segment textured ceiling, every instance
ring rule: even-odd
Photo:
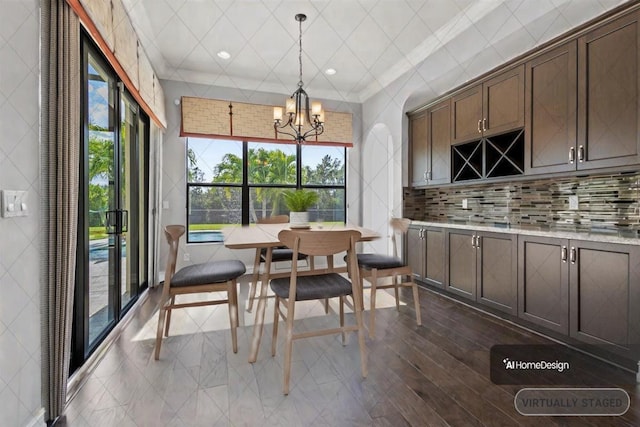
[[[450,89],[447,77],[452,73],[470,79],[624,2],[619,0],[309,0],[123,0],[144,48],[160,78],[244,89],[288,94],[295,90],[298,79],[298,25],[293,16],[303,12],[309,17],[303,24],[303,79],[310,96],[351,102],[363,102],[407,72],[419,72],[429,93],[441,93]],[[216,55],[221,49],[230,52],[231,58],[225,61]],[[332,67],[338,72],[330,77],[323,72]]]

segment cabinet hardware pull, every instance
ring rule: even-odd
[[[487,131],[486,122],[487,122],[486,118],[483,118],[482,121],[483,126],[481,127],[483,127],[483,131],[485,132]]]
[[[478,133],[479,133],[483,132],[481,130],[481,120],[482,122],[481,118],[479,121],[478,119],[478,126],[477,124]]]
[[[474,235],[472,235],[471,244],[472,242],[472,248],[476,249],[474,248],[476,248],[475,240],[476,236]]]
[[[478,236],[477,234],[476,239],[476,249],[480,249],[481,247],[481,236]]]
[[[579,162],[583,162],[584,158],[584,149],[583,145],[580,145],[578,151],[578,160]]]
[[[427,181],[428,179],[428,172],[426,171],[424,171],[423,176],[424,181]]]
[[[565,263],[567,262],[567,248],[566,246],[562,246],[561,253],[561,261]]]
[[[575,159],[575,148],[573,147],[571,147],[569,151],[569,163],[572,164],[574,163]]]
[[[575,247],[571,247],[570,254],[570,260],[571,264],[575,264],[576,262],[576,251]]]
[[[427,173],[427,180],[431,180],[432,178],[432,173],[433,172],[429,171]]]

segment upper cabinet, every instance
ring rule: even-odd
[[[452,143],[458,143],[507,132],[524,126],[524,66],[519,66],[500,74],[456,95],[452,99]]]
[[[412,162],[412,186],[440,184],[449,182],[450,170],[450,112],[450,99],[447,98],[420,114],[410,118],[410,127]]]
[[[638,60],[640,29],[638,25],[638,10],[610,23],[597,28],[578,39],[578,145],[575,157],[578,169],[609,167],[630,165],[640,163],[640,125],[639,84],[640,72]]]
[[[539,56],[526,63],[526,75],[525,130],[525,173],[549,173],[575,170],[576,137],[577,119],[576,113],[577,93],[577,55],[576,40],[570,42]]]

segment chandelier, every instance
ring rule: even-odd
[[[309,137],[316,137],[323,133],[324,129],[324,111],[322,110],[321,103],[317,101],[311,102],[311,109],[309,98],[303,87],[302,74],[302,23],[307,18],[305,14],[298,14],[294,17],[299,23],[299,80],[297,90],[286,100],[285,109],[285,118],[283,119],[283,107],[274,107],[274,128],[276,132],[291,136],[298,144],[303,143]]]

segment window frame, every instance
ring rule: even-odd
[[[222,243],[215,241],[199,241],[191,240],[189,230],[190,224],[189,217],[191,189],[195,187],[208,188],[241,188],[241,226],[247,226],[251,224],[250,213],[250,190],[258,188],[306,189],[332,190],[344,190],[343,206],[344,218],[344,223],[346,223],[347,199],[347,146],[341,147],[343,151],[344,173],[344,182],[342,185],[332,184],[302,184],[302,144],[284,144],[286,145],[296,145],[296,180],[295,184],[261,184],[249,183],[248,175],[249,165],[249,144],[258,144],[263,143],[260,141],[242,140],[242,182],[238,183],[214,183],[210,182],[206,183],[190,182],[188,178],[189,162],[188,157],[189,139],[213,139],[225,141],[228,139],[220,138],[208,138],[186,137],[185,167],[186,185],[186,202],[185,207],[186,215],[187,243],[192,244],[205,243],[209,244],[214,243]],[[336,147],[336,146],[327,144],[327,146]]]

